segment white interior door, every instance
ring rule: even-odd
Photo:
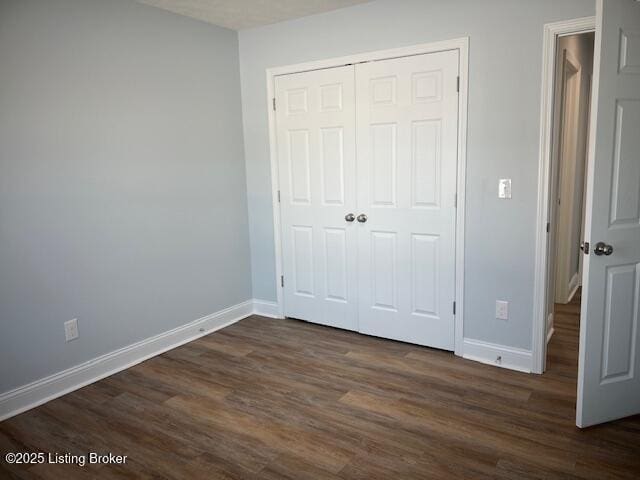
[[[457,153],[458,104],[457,82],[458,70],[458,50],[448,51],[366,63],[356,65],[356,97],[358,177],[358,214],[366,215],[366,221],[358,223],[359,326],[363,333],[450,350],[454,349],[455,247],[455,208]]]
[[[275,77],[276,110],[283,259],[285,315],[335,327],[357,330],[356,222],[345,220],[345,215],[356,212],[356,195],[354,67],[348,66]]]
[[[590,173],[587,187],[586,232],[591,251],[585,258],[580,344],[577,408],[577,425],[583,427],[634,414],[640,413],[640,337],[639,320],[640,282],[640,2],[633,0],[597,0],[597,13],[593,87],[592,140],[588,169]]]

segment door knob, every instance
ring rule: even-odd
[[[354,214],[353,213],[349,213],[344,217],[347,222],[353,222],[355,219],[356,218]]]
[[[603,242],[599,242],[595,245],[594,250],[594,254],[599,256],[604,255],[608,256],[612,254],[613,252],[613,247],[610,245],[608,245]]]
[[[363,214],[359,214],[357,218],[358,222],[363,223],[365,223],[366,222],[368,218],[367,215]]]

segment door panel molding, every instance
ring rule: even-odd
[[[454,351],[456,355],[463,356],[464,292],[464,242],[467,130],[468,88],[468,63],[469,37],[464,37],[450,40],[370,52],[361,53],[328,59],[271,68],[266,70],[267,101],[272,189],[273,226],[276,264],[277,306],[278,317],[284,318],[284,294],[281,282],[283,271],[279,178],[276,121],[273,99],[275,98],[275,80],[278,76],[379,60],[383,60],[453,50],[458,50],[459,66],[458,125],[457,140],[458,161],[457,166],[457,188],[455,228],[455,300],[456,304],[455,327],[455,344]],[[436,98],[441,88],[437,72],[421,72],[425,75],[415,76],[411,90],[418,101],[429,102]],[[336,109],[341,106],[342,98],[338,93],[327,88],[322,99],[323,108]],[[385,86],[382,81],[376,95],[377,101],[395,102],[395,91],[392,81]],[[308,98],[301,91],[300,98],[290,98],[292,110],[290,115],[295,115],[297,111],[306,111]],[[428,205],[417,204],[415,208],[429,208]],[[289,109],[289,105],[275,107]]]

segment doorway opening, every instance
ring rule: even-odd
[[[595,32],[583,32],[556,37],[554,68],[549,183],[548,221],[547,225],[548,257],[546,268],[545,335],[547,346],[545,360],[545,370],[552,374],[559,374],[573,379],[577,377],[583,256],[581,241],[584,237],[584,222],[585,182],[587,175],[587,159],[589,140],[589,127]]]

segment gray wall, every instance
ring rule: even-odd
[[[429,0],[380,0],[358,6],[288,22],[239,32],[245,148],[247,175],[253,292],[256,298],[275,300],[276,295],[265,77],[265,68],[362,52],[466,36],[470,36],[470,76],[466,205],[465,336],[494,343],[531,349],[536,205],[543,23],[591,15],[595,12],[594,0]],[[497,199],[498,178],[513,178],[513,200],[507,201]],[[510,301],[510,320],[506,322],[495,318],[495,299]]]
[[[7,390],[251,298],[245,174],[243,156],[237,33],[125,0],[0,0],[0,392]],[[63,321],[78,317],[80,339],[65,344]]]

